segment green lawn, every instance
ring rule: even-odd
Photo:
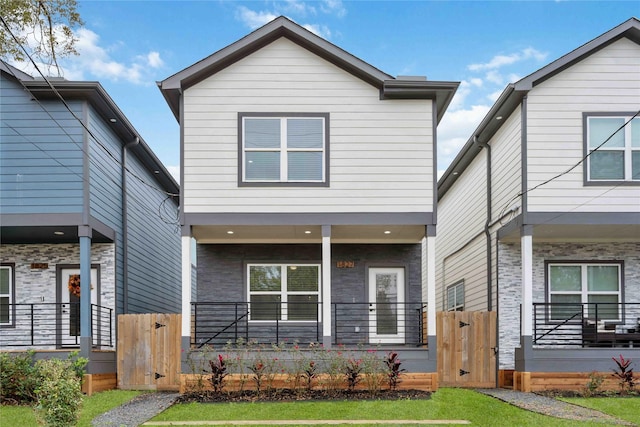
[[[199,404],[195,403],[175,405],[153,419],[153,421],[188,421],[209,420],[213,421],[238,420],[291,420],[320,419],[359,420],[434,419],[443,419],[469,420],[476,426],[596,426],[604,426],[600,423],[588,423],[557,419],[525,411],[471,390],[444,388],[433,394],[431,400],[373,401],[262,403]],[[622,406],[636,403],[628,399],[620,399],[625,401]]]
[[[632,397],[626,398],[613,397],[609,398],[567,398],[562,400],[585,407],[592,408],[630,422],[640,425],[640,397]]]
[[[433,394],[431,400],[369,401],[314,402],[201,404],[192,403],[176,405],[156,417],[154,421],[245,420],[311,419],[378,420],[454,419],[471,421],[473,426],[507,426],[511,427],[530,426],[605,426],[600,423],[587,423],[556,419],[525,411],[471,390],[444,388]],[[585,399],[579,398],[563,399],[569,402],[592,408],[640,425],[640,397],[628,398],[597,398]],[[102,413],[129,400],[141,392],[121,390],[98,393],[84,400],[78,427],[90,427],[92,419]],[[0,426],[11,425],[28,427],[37,425],[33,410],[29,407],[1,406],[0,411]]]
[[[94,394],[90,397],[85,397],[83,403],[77,427],[91,427],[91,420],[97,416],[132,399],[132,398],[141,393],[137,391],[127,391],[113,390]],[[30,406],[0,406],[0,426],[18,426],[25,427],[38,426],[34,411]]]

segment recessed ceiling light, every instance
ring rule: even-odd
[[[117,121],[117,119],[115,118],[111,118],[108,120],[112,123],[116,123]]]
[[[229,230],[228,229],[227,234],[231,235],[235,233],[233,232],[235,231]]]
[[[305,232],[303,233],[307,234],[311,234],[311,231],[309,230],[305,230]]]
[[[390,230],[386,230],[385,229],[384,234],[391,234],[391,231]]]
[[[64,232],[62,231],[55,231],[54,234],[56,235],[60,235],[58,236],[64,235]]]
[[[498,116],[497,115],[496,120],[501,120],[504,118],[502,116]]]
[[[455,171],[453,173],[454,177],[455,176],[459,175],[459,172]]]

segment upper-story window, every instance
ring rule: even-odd
[[[324,186],[328,185],[328,114],[261,114],[242,113],[239,115],[241,156],[240,169],[240,185],[247,185]]]
[[[632,115],[585,115],[586,123],[586,154],[588,155],[586,164],[587,182],[596,183],[621,182],[640,183],[640,117],[632,119]]]

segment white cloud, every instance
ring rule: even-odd
[[[282,9],[288,13],[306,16],[307,14],[311,14],[315,15],[317,13],[316,8],[305,2],[298,0],[285,0]]]
[[[448,168],[450,164],[462,147],[470,137],[480,122],[486,115],[490,109],[490,105],[474,105],[466,109],[461,109],[454,111],[448,110],[444,116],[438,127],[438,162],[439,174]]]
[[[247,26],[252,29],[256,29],[277,18],[277,15],[270,12],[256,12],[251,10],[244,6],[240,6],[237,10],[237,15],[240,21],[244,23]]]
[[[485,79],[488,81],[497,85],[503,85],[505,79],[502,74],[495,70],[489,70],[485,75]]]
[[[323,5],[322,3],[321,9],[324,13],[331,14],[335,15],[340,18],[344,17],[346,15],[347,11],[343,4],[342,0],[323,0]]]
[[[304,24],[303,27],[313,33],[317,35],[326,39],[330,38],[331,34],[330,30],[327,26],[314,24]]]
[[[483,85],[483,80],[479,78],[471,78],[468,82],[474,86],[478,87],[482,87]]]
[[[530,47],[522,50],[522,51],[506,55],[496,55],[488,63],[478,63],[469,65],[468,69],[472,71],[493,70],[522,61],[530,59],[533,59],[538,62],[544,61],[548,54]]]
[[[70,80],[85,80],[93,78],[117,81],[125,81],[130,83],[151,85],[155,80],[149,69],[156,69],[165,65],[158,52],[152,51],[146,54],[136,56],[128,62],[122,62],[112,58],[112,53],[118,50],[118,46],[107,48],[100,45],[100,36],[87,28],[81,28],[75,34],[77,39],[76,46],[79,55],[69,57],[59,61],[62,68],[64,77]]]
[[[164,65],[164,63],[160,56],[159,52],[154,51],[147,53],[147,57],[148,65],[153,68],[158,68]]]
[[[498,99],[501,94],[502,94],[503,90],[497,90],[499,91],[495,91],[487,95],[486,98],[493,103],[494,102]]]
[[[170,174],[171,174],[178,184],[180,184],[180,166],[166,166],[166,168]]]

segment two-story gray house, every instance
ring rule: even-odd
[[[5,351],[35,349],[39,357],[66,357],[69,351],[78,350],[82,356],[89,358],[88,374],[111,374],[115,386],[116,358],[116,316],[123,313],[174,312],[180,311],[180,235],[178,225],[179,186],[100,84],[96,82],[36,79],[0,61],[0,103],[1,107],[0,142],[0,350]]]
[[[289,342],[376,346],[399,348],[408,368],[422,372],[435,372],[435,342],[436,128],[457,88],[457,82],[430,81],[423,77],[392,77],[281,16],[238,41],[158,83],[181,128],[181,201],[180,212],[183,240],[182,334],[184,350],[207,344],[222,345],[239,339],[270,343]],[[192,298],[191,239],[197,241],[197,298]]]
[[[615,366],[610,358],[620,355],[638,359],[640,343],[640,21],[634,17],[507,87],[438,183],[438,233],[437,276],[438,310],[498,311],[498,365],[504,379],[513,377],[514,386],[524,391],[558,387],[583,387],[592,371],[610,372]]]

